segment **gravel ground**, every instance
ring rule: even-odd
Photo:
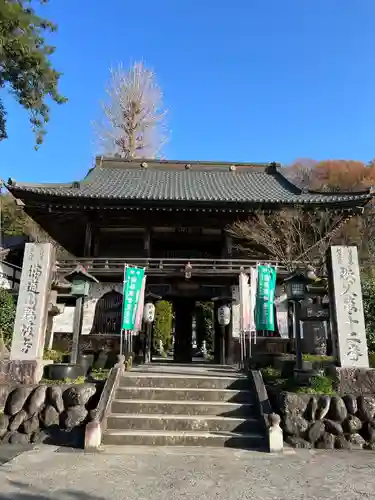
[[[226,449],[186,448],[107,448],[104,452],[89,454],[50,447],[44,447],[22,454],[0,467],[0,500],[50,500],[183,500],[243,500],[269,500],[336,499],[345,500],[375,498],[375,455],[370,452],[313,452],[308,450],[286,451],[282,456]]]

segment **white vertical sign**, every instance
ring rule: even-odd
[[[276,294],[277,296],[275,300],[276,310],[276,317],[278,328],[279,333],[282,338],[289,338],[288,315],[288,303],[287,294],[281,292],[281,287],[276,287]]]
[[[241,321],[240,316],[240,308],[241,310],[239,291],[239,287],[240,286],[236,285],[232,287],[232,300],[233,298],[232,307],[232,337],[235,338],[239,338],[240,336]]]
[[[257,290],[258,272],[258,267],[251,267],[250,284],[250,331],[254,336],[256,340],[256,333],[255,310]]]
[[[342,367],[354,367],[369,368],[369,363],[365,327],[361,287],[359,269],[357,248],[353,246],[331,246],[331,252],[332,272],[334,296],[335,314],[337,329],[336,345],[338,361]]]
[[[46,325],[47,311],[47,302],[51,281],[51,275],[53,260],[53,246],[49,243],[26,243],[20,284],[10,358],[12,360],[34,360],[41,359],[43,355]]]
[[[245,334],[250,332],[250,294],[249,279],[246,273],[240,272],[239,282],[240,304],[240,326],[241,332]]]

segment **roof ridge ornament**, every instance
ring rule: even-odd
[[[270,162],[266,168],[266,173],[271,174],[276,173],[277,171],[278,166],[280,166],[281,165],[275,162]]]
[[[142,162],[141,165],[142,168],[148,168],[148,163],[146,162]]]

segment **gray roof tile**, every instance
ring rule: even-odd
[[[140,200],[174,202],[180,201],[189,202],[233,203],[278,203],[282,204],[313,203],[345,203],[364,202],[371,198],[369,190],[358,193],[328,193],[304,192],[288,181],[277,169],[264,166],[239,165],[235,170],[229,168],[229,164],[203,164],[191,163],[192,167],[188,169],[184,168],[183,162],[161,162],[153,161],[144,169],[139,162],[126,162],[112,159],[105,160],[91,170],[84,180],[79,183],[61,184],[54,184],[31,185],[9,182],[8,187],[11,191],[51,196],[87,199],[99,199],[133,201]]]

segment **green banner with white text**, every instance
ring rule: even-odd
[[[122,330],[132,330],[135,328],[136,318],[139,300],[142,300],[142,285],[145,272],[143,268],[125,266],[124,276],[123,295],[122,325]]]
[[[276,269],[270,266],[258,265],[258,275],[257,288],[255,312],[256,329],[259,330],[275,331],[275,322],[274,305],[275,299],[276,277]]]

